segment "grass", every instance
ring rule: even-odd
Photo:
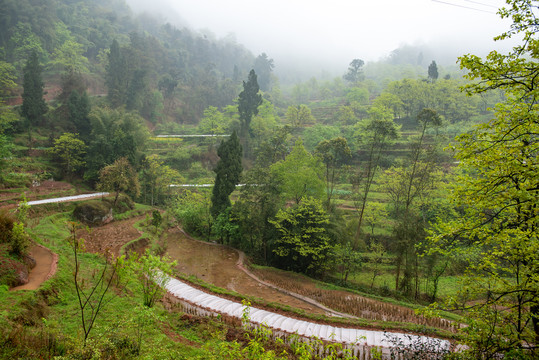
[[[0,358],[48,358],[52,356],[86,357],[83,353],[90,353],[99,348],[104,358],[147,358],[158,359],[204,357],[205,351],[202,345],[208,341],[213,341],[214,335],[222,332],[223,325],[209,320],[202,321],[198,324],[190,324],[181,319],[182,313],[177,311],[167,311],[159,305],[152,309],[145,326],[141,320],[142,300],[137,283],[130,281],[126,292],[117,295],[115,290],[107,294],[107,303],[98,317],[86,346],[82,345],[80,326],[80,312],[73,282],[73,254],[68,242],[63,240],[69,236],[65,223],[70,220],[70,212],[66,211],[34,219],[30,231],[32,237],[50,248],[59,255],[59,266],[57,274],[51,279],[44,283],[39,290],[10,292],[4,287],[0,287],[0,340],[3,345],[0,349]],[[82,253],[79,258],[85,287],[92,283],[92,276],[105,265],[105,260],[97,254]],[[140,330],[143,334],[139,352],[137,335]]]

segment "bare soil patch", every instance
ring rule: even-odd
[[[238,254],[236,250],[213,244],[201,242],[190,238],[179,230],[169,231],[167,252],[170,257],[178,261],[177,270],[188,275],[193,275],[207,282],[242,294],[260,298],[268,302],[278,303],[307,311],[312,314],[326,314],[323,310],[289,295],[258,283],[237,267]]]
[[[48,249],[40,245],[35,245],[30,248],[29,253],[30,256],[36,260],[36,266],[29,272],[29,280],[27,284],[11,288],[10,291],[21,290],[35,290],[39,288],[43,282],[49,279],[56,272],[57,266],[58,256]]]
[[[145,218],[145,214],[125,220],[113,221],[103,226],[77,230],[77,236],[84,239],[85,248],[88,252],[104,254],[110,253],[115,256],[119,256],[122,247],[133,240],[134,240],[141,236],[141,232],[134,227],[135,223]]]
[[[51,195],[50,197],[56,197],[56,195],[62,193],[67,192],[73,189],[72,185],[68,183],[57,181],[45,180],[47,181],[42,181],[39,185],[33,186],[23,191],[28,201],[35,200],[39,198],[45,198],[49,195]],[[18,203],[21,199],[21,193],[17,192],[12,192],[6,191],[7,189],[2,190],[4,191],[0,191],[0,207],[6,207],[11,208],[16,206],[16,204],[10,204],[10,202],[14,202]],[[53,196],[50,194],[56,194]]]

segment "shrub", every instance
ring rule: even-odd
[[[131,198],[128,195],[124,194],[120,194],[117,201],[116,206],[113,206],[114,200],[112,197],[104,198],[102,202],[106,203],[109,208],[113,208],[114,212],[119,214],[122,213],[126,212],[135,208],[135,204]]]
[[[0,213],[0,243],[7,243],[10,241],[13,228],[15,220],[13,216],[5,211],[6,210],[2,210]]]

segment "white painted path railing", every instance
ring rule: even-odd
[[[396,345],[388,340],[383,331],[378,331],[349,328],[314,323],[289,317],[253,307],[249,310],[249,318],[251,323],[256,326],[263,325],[271,329],[275,337],[283,337],[288,338],[294,335],[305,338],[315,338],[328,342],[342,343],[344,347],[352,350],[354,355],[366,359],[370,359],[370,347],[381,347],[385,357],[389,356],[389,349]],[[179,280],[171,278],[165,288],[179,300],[187,311],[204,316],[213,316],[224,315],[240,319],[246,310],[244,305],[206,293],[190,286]],[[437,348],[441,350],[447,350],[451,347],[449,341],[430,337],[397,333],[391,333],[392,337],[396,338],[400,344],[405,346],[420,343],[435,343]]]

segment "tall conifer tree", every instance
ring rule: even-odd
[[[244,141],[250,136],[250,124],[252,117],[258,115],[258,108],[262,103],[262,97],[259,93],[259,86],[257,80],[257,76],[254,70],[251,70],[249,74],[247,82],[243,81],[243,91],[239,95],[238,109],[241,125],[241,131],[240,135]]]
[[[23,102],[21,110],[22,112],[22,116],[26,119],[26,123],[28,131],[29,143],[29,147],[31,147],[32,140],[31,135],[31,129],[35,126],[42,120],[44,115],[47,111],[47,106],[43,97],[44,93],[43,89],[44,85],[41,74],[42,70],[39,61],[37,53],[34,51],[30,56],[24,68],[23,95],[22,93]]]
[[[239,182],[241,173],[243,169],[241,164],[242,154],[242,148],[235,130],[227,141],[223,141],[219,147],[217,152],[220,159],[215,170],[216,177],[211,200],[212,201],[211,214],[215,218],[227,208],[231,206],[229,196],[234,191],[235,187]]]

